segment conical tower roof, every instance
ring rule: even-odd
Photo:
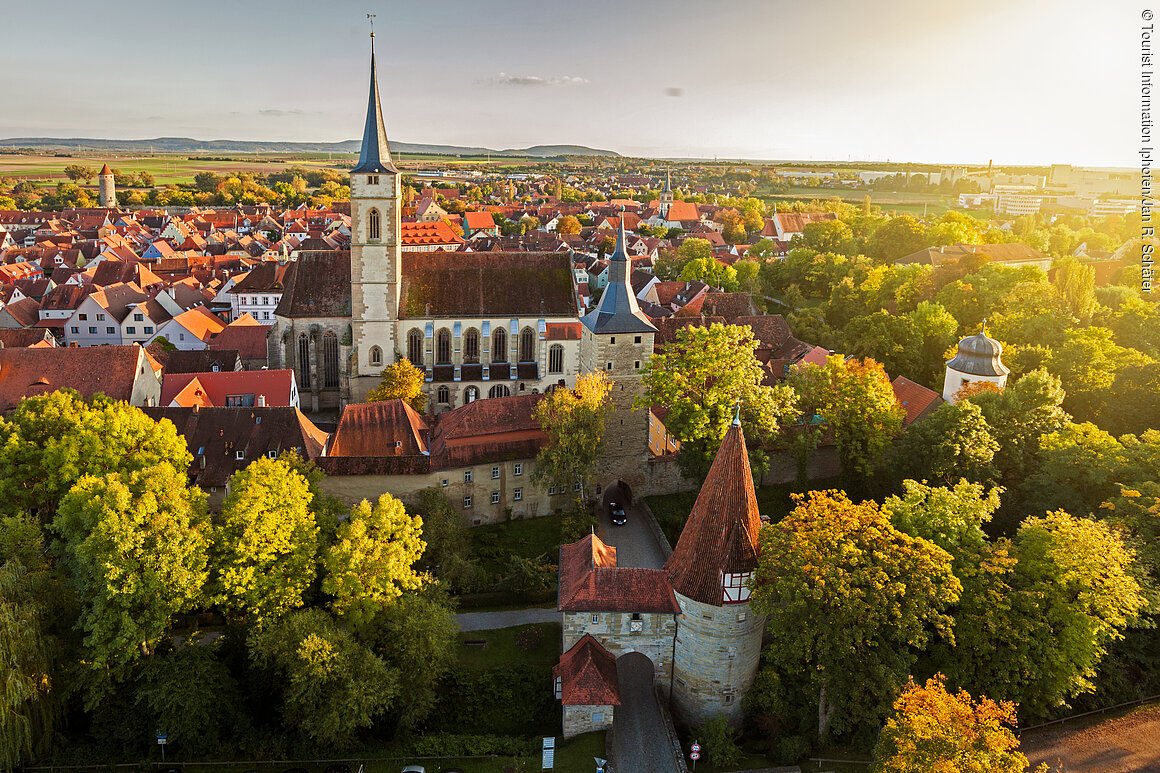
[[[602,334],[633,333],[655,333],[657,329],[640,308],[629,279],[630,262],[626,250],[626,235],[622,217],[615,249],[610,259],[610,277],[596,308],[581,318],[581,322],[587,326],[592,332]]]
[[[746,447],[739,419],[735,419],[724,438],[673,552],[664,567],[676,592],[698,602],[718,606],[723,605],[723,575],[751,572],[757,567],[758,537],[761,521]]]
[[[378,173],[397,172],[390,154],[389,145],[381,110],[374,50],[374,32],[371,33],[372,44],[370,70],[370,89],[368,106],[358,165],[351,171],[355,173]]]
[[[99,172],[99,176],[104,176],[110,175],[114,174],[106,162]]]

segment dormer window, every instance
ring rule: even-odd
[[[723,576],[723,603],[741,603],[749,601],[750,591],[748,584],[752,574],[751,572],[744,572],[740,573],[728,573]]]

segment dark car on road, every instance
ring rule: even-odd
[[[622,525],[626,524],[627,518],[624,506],[614,501],[608,502],[608,511],[611,522],[615,525]]]

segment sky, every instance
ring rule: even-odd
[[[1141,6],[1118,0],[972,0],[966,3],[928,0],[451,0],[437,2],[202,0],[195,4],[170,0],[56,0],[51,5],[15,0],[3,13],[6,34],[0,50],[0,137],[34,136],[133,139],[160,137],[322,142],[358,138],[366,105],[369,42],[366,12],[374,12],[381,95],[388,134],[397,141],[509,148],[541,144],[582,144],[636,156],[805,160],[1135,166],[1138,160]]]

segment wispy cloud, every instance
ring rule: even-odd
[[[513,75],[502,72],[491,81],[495,83],[506,86],[529,87],[581,85],[590,82],[585,78],[573,76],[552,76],[522,75]]]
[[[264,116],[282,117],[296,115],[304,115],[305,111],[298,109],[282,110],[284,109],[260,109],[257,114]]]

